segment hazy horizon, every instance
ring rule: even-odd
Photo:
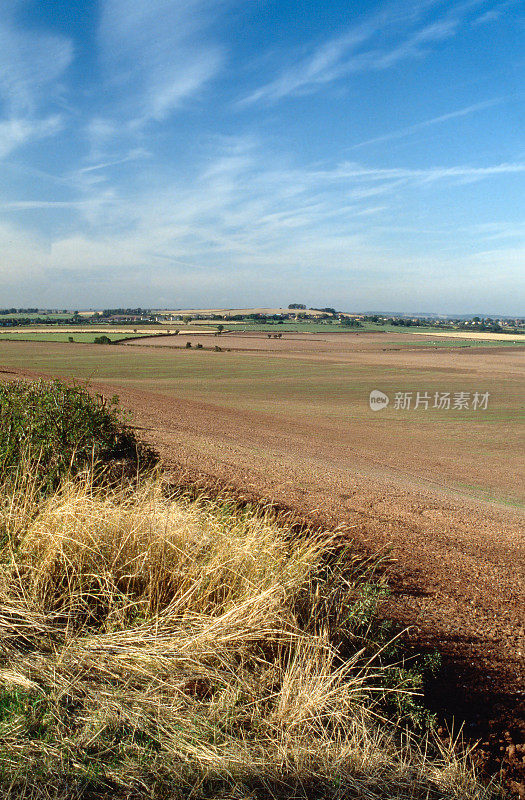
[[[3,0],[0,15],[0,307],[106,308],[110,307],[193,308],[277,307],[283,292],[308,306],[332,306],[340,309],[397,308],[436,308],[439,314],[499,316],[522,316],[525,312],[525,147],[522,134],[525,105],[523,43],[525,12],[520,0],[443,0],[308,3],[224,0],[54,0]]]
[[[406,316],[424,318],[472,318],[477,316],[481,318],[506,318],[510,319],[523,318],[523,314],[509,315],[494,311],[490,313],[477,311],[471,312],[460,311],[452,314],[446,311],[441,312],[425,311],[377,309],[341,308],[330,306],[308,306],[304,309],[289,309],[287,305],[265,306],[192,306],[176,307],[144,306],[140,304],[133,306],[117,303],[110,306],[111,309],[140,309],[144,311],[164,313],[175,312],[193,312],[198,313],[208,311],[212,312],[245,311],[254,312],[291,311],[317,311],[323,308],[333,308],[337,313],[370,316],[374,315],[393,316]],[[109,307],[93,307],[65,308],[59,305],[39,306],[29,304],[20,308],[36,308],[40,311],[47,311],[66,312],[72,314],[77,311],[81,314],[94,313],[101,313]],[[15,308],[8,304],[1,309]]]

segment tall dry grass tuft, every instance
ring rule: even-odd
[[[87,480],[68,483],[48,500],[17,493],[5,499],[0,510],[3,545],[0,569],[0,682],[0,786],[8,797],[305,798],[489,798],[494,792],[479,785],[465,760],[428,742],[425,746],[380,718],[381,669],[353,612],[359,605],[361,572],[349,559],[336,559],[336,540],[330,534],[295,535],[263,513],[237,512],[221,501],[166,500],[154,481],[131,493],[101,493]]]

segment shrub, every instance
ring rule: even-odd
[[[3,482],[20,479],[22,473],[37,483],[39,491],[51,491],[69,474],[74,474],[95,463],[99,464],[98,471],[117,462],[136,465],[139,461],[151,465],[154,460],[153,452],[139,444],[132,429],[125,423],[118,409],[118,398],[107,399],[100,396],[93,397],[85,389],[55,380],[29,383],[21,381],[0,385],[0,478]]]
[[[197,349],[203,349],[203,345],[201,343],[197,343],[196,348]]]
[[[186,348],[187,349],[193,348],[192,347],[192,343],[189,341],[187,341],[185,346]]]
[[[99,344],[112,344],[111,340],[108,336],[104,335],[103,335],[99,337],[95,337],[94,342],[94,343]]]

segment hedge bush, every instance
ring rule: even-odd
[[[57,380],[47,381],[40,380],[35,382],[17,381],[0,385],[0,476],[3,482],[20,475],[20,470],[37,477],[40,490],[53,491],[67,475],[74,475],[88,466],[96,465],[99,474],[110,464],[135,468],[153,465],[155,458],[154,452],[140,444],[118,407],[118,397],[107,399],[100,395],[92,396],[86,389]]]

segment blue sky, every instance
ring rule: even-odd
[[[0,306],[94,307],[129,306],[179,307],[284,305],[295,302],[346,309],[525,315],[525,3],[509,0],[355,2],[235,0],[3,0],[0,9]]]

